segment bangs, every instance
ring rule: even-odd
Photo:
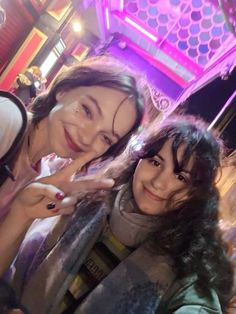
[[[144,159],[153,157],[161,150],[163,146],[169,139],[173,139],[172,146],[172,154],[174,166],[174,172],[176,173],[180,172],[183,167],[188,163],[190,159],[194,154],[196,145],[197,145],[197,141],[194,141],[186,136],[186,134],[181,133],[173,129],[166,133],[162,136],[158,136],[157,140],[151,143],[146,144],[144,150],[148,152],[144,154],[141,153],[140,158]],[[185,146],[184,151],[182,155],[181,160],[178,161],[177,156],[178,151],[181,146]]]
[[[207,190],[214,182],[217,173],[217,169],[220,165],[220,146],[217,137],[207,131],[207,128],[203,121],[196,123],[190,119],[184,119],[186,120],[180,119],[171,120],[165,124],[154,134],[153,133],[145,139],[140,150],[136,151],[133,151],[133,157],[143,159],[154,157],[161,149],[167,140],[173,139],[172,148],[172,153],[175,173],[179,173],[185,167],[192,157],[193,163],[191,171],[191,184],[193,188],[200,188],[202,194],[204,189]],[[183,154],[181,154],[181,160],[178,161],[177,156],[178,151],[183,144]]]

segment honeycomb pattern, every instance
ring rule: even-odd
[[[125,11],[127,12],[136,19],[140,20],[152,31],[184,53],[187,57],[203,67],[205,67],[217,50],[228,37],[230,33],[224,19],[223,15],[219,9],[209,2],[204,0],[125,0]]]

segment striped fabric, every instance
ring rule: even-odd
[[[60,308],[59,313],[64,314],[69,314],[73,313],[78,306],[91,291],[124,259],[132,252],[132,249],[125,246],[116,239],[111,232],[108,224],[103,234],[90,253],[87,259],[81,268],[78,274],[75,278],[67,292],[62,303]]]

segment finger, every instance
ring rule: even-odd
[[[69,165],[65,167],[61,170],[56,173],[56,174],[52,176],[58,183],[58,179],[60,181],[66,180],[67,181],[76,173],[82,169],[82,167],[95,158],[95,156],[94,152],[90,152],[88,153],[82,153],[76,160],[72,161]]]
[[[47,210],[53,214],[57,214],[63,210],[64,208],[73,207],[75,206],[78,201],[76,196],[68,196],[70,197],[66,197],[60,202],[52,202],[50,199],[46,198],[42,201],[45,203],[45,206],[44,206]]]
[[[75,206],[69,206],[71,207],[67,207],[59,210],[58,214],[63,215],[70,215],[74,212],[75,208]]]
[[[67,208],[65,207],[70,207],[76,205],[77,201],[77,197],[75,196],[67,196],[69,197],[65,197],[61,202],[60,205],[60,209]]]
[[[40,197],[44,197],[49,199],[53,201],[61,201],[64,199],[65,195],[65,193],[60,189],[59,189],[55,186],[50,184],[46,184],[38,182],[36,182],[29,185],[31,196],[35,196],[36,199],[37,195],[40,199]]]
[[[112,179],[106,179],[98,180],[94,179],[92,180],[88,180],[84,179],[84,180],[68,182],[62,186],[63,191],[72,195],[79,193],[84,193],[92,191],[94,191],[102,189],[107,189],[111,188],[114,184],[114,180]]]
[[[102,189],[98,190],[92,190],[86,193],[87,192],[83,193],[80,193],[82,192],[78,193],[72,195],[76,197],[78,202],[81,200],[85,199],[86,196],[86,199],[92,199],[90,198],[94,199],[94,195],[96,192],[96,200],[101,200],[107,195],[108,189]]]

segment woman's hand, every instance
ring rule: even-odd
[[[60,214],[71,214],[73,211],[75,206],[79,199],[82,199],[87,192],[92,192],[101,189],[107,189],[113,187],[114,181],[110,179],[97,178],[96,176],[84,176],[75,181],[72,181],[74,176],[86,163],[92,159],[91,153],[83,154],[83,155],[64,168],[53,175],[42,178],[32,183],[27,186],[17,194],[11,206],[11,212],[16,214],[22,221],[29,221],[38,218],[44,218],[54,216]]]
[[[11,205],[11,209],[10,211],[3,220],[0,225],[0,257],[0,276],[5,272],[14,258],[19,247],[27,231],[34,219],[50,217],[60,214],[69,214],[73,212],[76,203],[82,196],[84,192],[93,191],[97,189],[104,189],[112,187],[114,180],[90,178],[85,176],[77,181],[72,181],[74,176],[85,164],[93,159],[92,154],[83,154],[83,155],[64,168],[53,175],[41,179],[28,185],[17,194]]]

